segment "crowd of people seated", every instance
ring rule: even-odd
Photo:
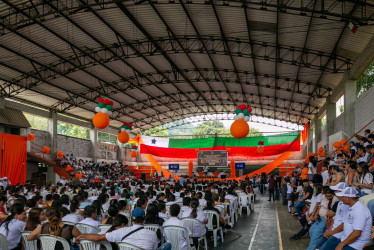
[[[26,241],[39,241],[39,237],[46,234],[61,237],[69,243],[71,249],[80,249],[80,243],[85,240],[96,242],[110,242],[112,249],[118,249],[117,242],[125,242],[146,250],[157,249],[172,249],[170,235],[165,229],[173,225],[187,230],[180,232],[179,245],[172,248],[184,250],[193,246],[197,249],[206,249],[207,244],[200,240],[205,237],[210,241],[223,241],[223,234],[216,235],[215,230],[221,228],[223,232],[231,229],[235,222],[235,215],[240,204],[238,196],[246,196],[247,205],[251,202],[246,193],[252,193],[251,181],[235,182],[192,182],[187,176],[184,182],[162,179],[148,181],[138,180],[133,176],[119,163],[110,164],[81,161],[68,155],[61,160],[61,164],[70,165],[75,169],[69,178],[61,179],[58,183],[41,186],[33,184],[0,186],[0,234],[5,236],[9,250],[22,249]],[[73,176],[75,172],[83,173],[82,179],[78,179]],[[23,231],[29,233],[25,240],[20,236]],[[62,249],[62,243],[57,242],[55,249]],[[150,230],[149,226],[158,226],[157,230]],[[191,218],[195,223],[191,227],[189,223]],[[214,214],[211,219],[209,213]]]
[[[344,153],[339,152],[333,157],[320,160],[313,156],[309,157],[310,163],[303,166],[309,171],[306,179],[302,179],[302,168],[295,169],[291,176],[286,176],[283,181],[282,190],[284,204],[288,206],[288,212],[299,219],[301,226],[300,230],[293,235],[289,240],[298,240],[309,232],[310,242],[307,250],[349,249],[374,249],[373,241],[374,233],[373,221],[374,215],[374,198],[373,185],[374,163],[373,155],[374,151],[374,134],[367,130],[363,136],[355,135],[359,142],[349,142],[350,149]],[[322,170],[319,175],[316,171],[319,165]]]

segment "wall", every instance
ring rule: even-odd
[[[355,131],[358,131],[373,119],[374,119],[374,87],[372,87],[355,102]],[[374,122],[373,122],[365,129],[371,129],[372,132],[374,129]]]
[[[340,131],[344,131],[344,115],[346,114],[342,113],[341,115],[337,117],[334,121],[334,133],[336,133]]]
[[[90,140],[86,140],[77,138],[70,137],[62,135],[58,135],[57,138],[57,149],[65,154],[72,154],[77,157],[82,157],[89,158],[92,154],[92,144]]]

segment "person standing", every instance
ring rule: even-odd
[[[271,201],[271,197],[273,197],[273,202],[275,199],[274,195],[274,191],[276,183],[276,182],[273,175],[270,175],[270,177],[268,181],[268,185],[269,199],[268,201]]]

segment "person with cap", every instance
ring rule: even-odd
[[[363,249],[363,247],[371,242],[372,217],[369,210],[363,203],[359,201],[359,192],[355,189],[351,187],[347,187],[340,192],[336,193],[336,196],[341,197],[341,200],[344,204],[349,206],[348,212],[344,219],[343,223],[336,228],[337,233],[338,232],[342,231],[342,234],[337,237],[334,233],[334,238],[330,239],[323,244],[320,250],[334,249],[338,250],[345,249]]]
[[[156,232],[149,230],[144,228],[145,215],[145,211],[141,208],[137,207],[132,212],[131,219],[133,226],[129,227],[124,227],[102,235],[98,234],[83,234],[77,237],[76,242],[83,238],[92,241],[107,241],[115,243],[118,242],[125,242],[136,246],[143,249],[152,250],[156,250],[158,247],[158,240]]]
[[[322,246],[328,241],[332,243],[336,242],[340,243],[339,238],[343,233],[341,228],[338,227],[343,223],[343,222],[348,212],[349,208],[349,206],[344,204],[341,200],[341,197],[336,196],[340,201],[338,202],[335,214],[334,220],[330,228],[326,230],[322,237],[318,240],[317,245],[319,249],[323,249]],[[340,192],[349,186],[343,182],[341,182],[334,186],[329,187],[336,192],[334,193]],[[330,243],[326,244],[329,245]]]

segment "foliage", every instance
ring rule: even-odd
[[[31,129],[46,131],[48,130],[48,119],[43,117],[38,116],[26,113],[24,113],[24,114],[26,118],[29,122],[31,126]]]
[[[98,132],[98,142],[109,143],[113,144],[117,144],[117,136],[115,135],[110,134],[102,132]]]
[[[344,111],[344,105],[339,105],[341,106],[338,106],[340,113],[343,113]]]
[[[83,127],[67,123],[59,121],[57,123],[57,133],[63,135],[84,139],[90,139],[90,133],[88,128]]]
[[[360,96],[368,90],[374,85],[374,60],[368,67],[359,77],[356,82],[356,93],[358,97]]]
[[[247,137],[250,137],[263,136],[263,133],[262,133],[257,129],[250,126],[250,131]]]
[[[143,135],[152,136],[168,137],[169,135],[168,131],[167,130],[162,128],[163,127],[156,126],[158,127],[154,127],[147,130],[142,133]]]
[[[204,136],[218,134],[230,134],[230,130],[225,128],[223,123],[219,121],[205,121],[199,125],[193,133],[193,135],[200,136]]]

